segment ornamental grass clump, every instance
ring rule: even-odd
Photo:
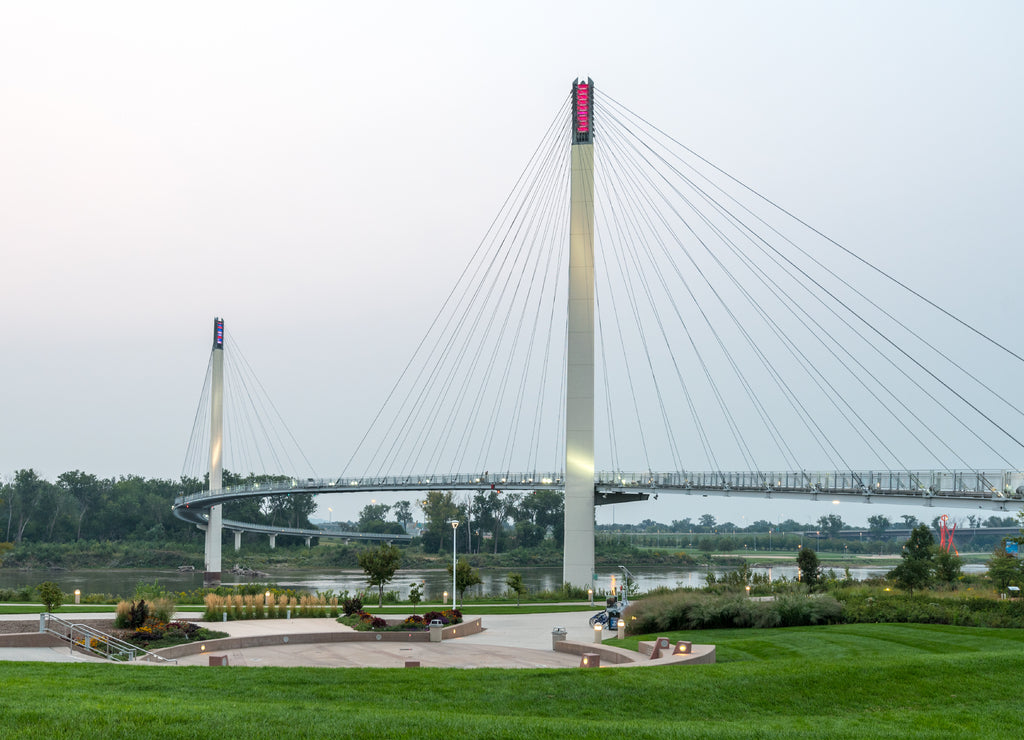
[[[149,604],[149,615],[157,621],[166,623],[172,621],[176,606],[174,601],[168,597],[164,596],[152,600]]]
[[[128,627],[132,603],[128,601],[123,600],[118,602],[116,607],[114,623],[115,627],[123,629]]]
[[[221,619],[223,614],[227,613],[227,597],[214,593],[209,593],[203,598],[206,608],[204,612],[204,621],[216,621]]]
[[[245,617],[244,606],[244,597],[238,593],[230,597],[230,602],[233,613],[234,619],[242,619]]]

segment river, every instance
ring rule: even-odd
[[[68,594],[79,588],[83,595],[98,593],[129,597],[134,595],[137,584],[157,582],[169,591],[190,591],[203,586],[203,573],[180,573],[175,570],[124,569],[96,569],[61,571],[0,568],[0,588],[16,588],[49,580],[55,582]],[[279,587],[310,591],[354,592],[367,589],[364,574],[359,570],[318,571],[314,570],[274,570],[267,578],[255,579],[261,583],[272,583]],[[561,584],[561,567],[526,568],[480,569],[482,584],[473,588],[468,595],[499,594],[506,590],[504,582],[509,572],[520,572],[529,591],[554,590]],[[630,570],[641,591],[663,586],[670,588],[680,586],[703,587],[708,569],[704,567],[684,569],[675,567],[637,566]],[[413,584],[420,583],[425,600],[440,601],[451,586],[451,578],[444,569],[403,569],[386,589],[397,591],[401,599],[406,598]],[[618,569],[601,567],[595,582],[596,593],[611,592],[613,576],[619,585],[623,574]],[[752,571],[767,574],[772,578],[796,578],[796,565],[755,566]],[[858,580],[881,575],[889,571],[889,567],[850,567],[852,577]],[[229,586],[253,581],[226,573],[222,583]],[[964,565],[964,572],[985,572],[985,565]],[[729,568],[710,568],[717,576],[728,572]]]

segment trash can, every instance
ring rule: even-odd
[[[552,650],[556,650],[556,644],[567,639],[567,630],[563,627],[555,626],[552,631]]]
[[[444,623],[439,619],[435,619],[430,622],[429,627],[429,642],[442,642]]]

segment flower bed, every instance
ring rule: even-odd
[[[423,615],[412,615],[401,621],[383,619],[361,610],[350,615],[338,618],[337,622],[349,626],[358,631],[427,631],[432,620],[440,620],[444,626],[458,624],[463,621],[461,612],[457,609],[449,609],[442,612],[434,611],[428,612]]]
[[[121,639],[148,650],[172,646],[186,643],[227,637],[226,633],[214,631],[200,627],[192,622],[174,621],[168,623],[152,620],[137,629],[126,631],[119,635]]]

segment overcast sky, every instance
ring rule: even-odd
[[[578,76],[590,76],[602,90],[832,236],[1021,352],[1019,319],[1024,159],[1022,103],[1024,6],[1016,2],[670,2],[510,3],[0,2],[0,477],[29,466],[51,480],[66,470],[176,478],[180,473],[208,358],[212,317],[221,315],[318,473],[337,473]],[[815,518],[825,511],[790,502],[666,501],[617,508],[617,521],[718,514],[720,520]],[[333,519],[353,517],[364,502],[331,502]],[[840,512],[848,522],[888,510],[847,507]]]

